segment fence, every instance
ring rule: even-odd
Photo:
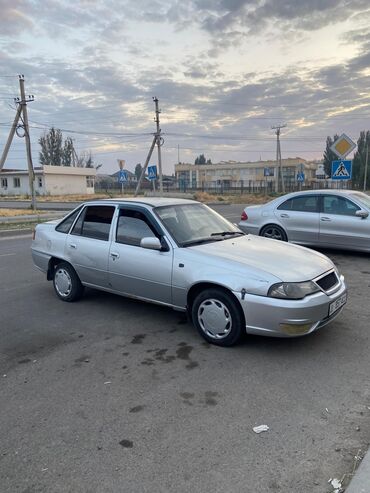
[[[275,192],[275,182],[271,181],[257,180],[259,181],[247,180],[240,182],[220,182],[219,184],[203,182],[201,184],[197,184],[183,180],[164,180],[162,189],[166,192],[174,192],[193,193],[201,191],[213,194],[237,195],[247,193],[255,193],[270,194]],[[305,181],[304,183],[298,183],[294,180],[285,182],[285,192],[288,193],[303,190],[334,189],[360,189],[350,180],[346,181],[336,180]],[[121,184],[117,182],[111,183],[99,182],[95,184],[95,192],[103,192],[115,194],[121,193],[122,189]],[[133,182],[131,183],[126,183],[123,188],[123,192],[133,193],[135,191],[137,184]],[[147,182],[142,182],[141,191],[152,191],[152,183]],[[155,181],[156,190],[160,190],[158,180]]]

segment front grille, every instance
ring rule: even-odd
[[[323,291],[327,291],[334,287],[338,283],[338,279],[335,273],[336,272],[332,272],[327,275],[316,281],[316,282]]]

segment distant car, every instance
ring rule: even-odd
[[[244,234],[239,229],[208,207],[198,202],[178,199],[149,198],[139,199],[93,201],[81,205],[62,220],[38,224],[31,247],[34,264],[52,280],[56,294],[61,300],[70,302],[80,298],[86,286],[171,307],[176,310],[188,312],[200,334],[209,342],[222,346],[234,345],[245,332],[254,334],[289,337],[311,333],[335,318],[339,314],[347,299],[345,282],[332,262],[324,255],[299,247]]]
[[[344,190],[319,190],[292,193],[282,196],[263,205],[246,207],[243,212],[239,224],[240,229],[245,232],[278,240],[287,241],[303,245],[363,251],[370,252],[370,196],[358,191]]]

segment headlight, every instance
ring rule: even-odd
[[[271,286],[268,292],[268,296],[270,297],[286,299],[302,299],[306,296],[314,293],[319,291],[318,286],[314,282],[310,281],[298,283],[281,283],[275,284]]]

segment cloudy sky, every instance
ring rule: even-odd
[[[181,162],[192,162],[202,152],[214,162],[231,159],[246,161],[274,159],[276,151],[276,138],[271,127],[280,124],[288,125],[282,131],[282,156],[314,159],[322,157],[326,136],[344,132],[356,140],[361,130],[370,129],[370,0],[150,0],[62,1],[0,0],[0,151],[4,144],[15,112],[13,98],[19,95],[18,74],[24,74],[27,93],[35,95],[35,101],[28,105],[34,164],[38,164],[38,137],[52,126],[62,129],[64,137],[71,136],[79,153],[91,150],[96,164],[102,163],[101,172],[110,173],[117,170],[117,158],[126,159],[127,168],[133,170],[136,163],[145,161],[155,128],[153,95],[159,97],[161,125],[164,139],[163,153],[164,171],[171,174],[179,156]],[[6,168],[26,168],[24,141],[16,138],[6,164]],[[156,154],[150,162],[156,165]]]

